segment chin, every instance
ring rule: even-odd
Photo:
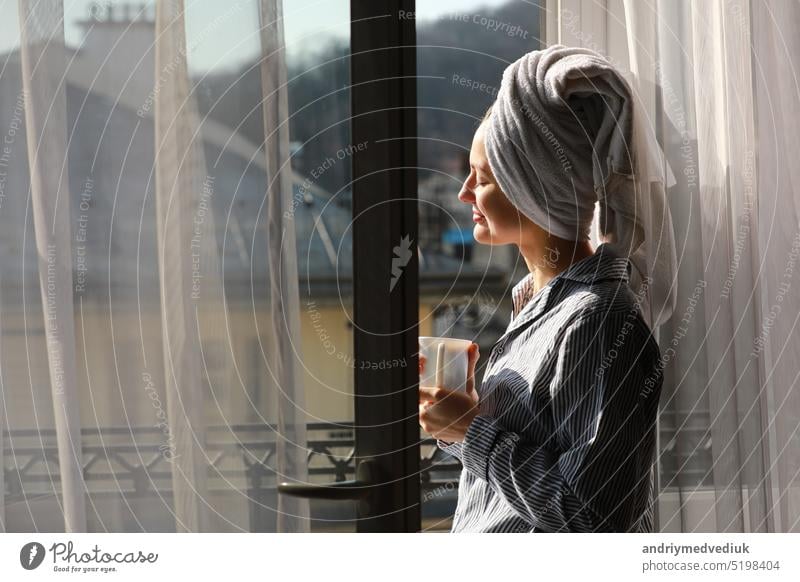
[[[473,230],[473,236],[476,242],[481,243],[479,244],[489,245],[493,244],[493,238],[490,230],[486,227],[482,225],[476,224]]]

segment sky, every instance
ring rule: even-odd
[[[219,67],[228,68],[258,55],[260,45],[258,33],[258,0],[185,0],[187,41],[192,48],[189,59],[191,69],[207,70]],[[289,58],[306,54],[317,46],[322,37],[337,37],[347,39],[349,35],[349,0],[284,0],[285,36]],[[83,37],[82,28],[76,23],[87,18],[93,5],[118,7],[125,4],[132,4],[138,9],[140,0],[129,2],[117,0],[63,0],[65,19],[65,38],[68,45],[78,47]],[[448,14],[479,9],[484,6],[502,4],[509,0],[417,0],[417,20],[429,20]],[[0,55],[16,48],[19,42],[18,0],[0,0]],[[152,7],[154,0],[148,0],[147,4]]]

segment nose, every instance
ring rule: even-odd
[[[468,177],[464,182],[458,195],[458,199],[462,202],[468,204],[474,204],[475,200],[475,195],[471,188],[469,184],[470,178]]]

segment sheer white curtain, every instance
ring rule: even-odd
[[[21,0],[2,31],[18,33],[17,46],[4,45],[0,61],[0,346],[0,451],[4,469],[0,477],[0,531],[306,531],[309,527],[308,501],[277,499],[275,482],[307,479],[304,401],[300,376],[299,307],[294,225],[282,212],[291,202],[285,61],[280,0],[254,0],[229,6],[161,0],[144,5],[113,2],[86,7],[55,0]],[[241,112],[219,109],[208,95],[222,85],[236,92],[229,68],[260,81],[261,91],[246,93]],[[201,46],[211,43],[220,56],[217,62],[203,62]],[[237,43],[249,36],[254,53],[236,52]],[[246,261],[239,250],[249,242],[254,251]],[[232,252],[231,228],[236,228],[237,250]],[[240,18],[243,9],[255,18]]]
[[[646,0],[561,0],[546,2],[546,42],[588,47],[607,55],[627,76],[647,112],[649,125],[664,150],[677,181],[666,193],[673,220],[678,269],[674,279],[678,302],[670,319],[657,328],[665,374],[659,429],[657,526],[660,531],[800,532],[800,392],[798,386],[800,287],[800,170],[796,161],[800,155],[800,87],[797,80],[800,52],[796,31],[800,23],[800,5],[790,0]]]

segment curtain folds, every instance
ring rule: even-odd
[[[33,212],[39,280],[52,394],[65,531],[72,532],[86,532],[85,491],[81,444],[73,312],[69,170],[67,162],[67,119],[66,90],[63,75],[66,57],[63,34],[63,7],[61,1],[43,2],[20,0],[21,40],[21,58],[30,181],[30,196]]]
[[[676,305],[671,317],[655,329],[661,347],[665,378],[659,429],[657,527],[662,531],[800,532],[800,449],[797,445],[797,420],[800,415],[796,367],[799,345],[796,329],[800,296],[789,291],[798,285],[796,270],[800,235],[800,180],[795,159],[800,152],[796,127],[800,90],[792,73],[800,64],[800,44],[791,32],[800,22],[800,7],[790,0],[656,1],[601,0],[597,2],[564,1],[547,3],[546,42],[585,46],[606,54],[630,79],[646,105],[648,119],[677,181],[667,192],[677,254]]]
[[[308,531],[308,501],[279,499],[274,486],[284,480],[308,481],[295,225],[286,216],[292,200],[292,174],[289,166],[288,103],[281,0],[254,0],[216,8],[180,0],[159,0],[142,5],[116,1],[87,7],[54,0],[19,0],[16,16],[20,44],[0,56],[0,383],[1,531]],[[248,52],[239,47],[240,38],[256,39]],[[246,9],[258,17],[241,18]]]
[[[273,360],[277,386],[282,387],[277,395],[278,431],[277,447],[278,455],[278,474],[288,481],[308,482],[305,444],[306,434],[304,395],[302,390],[287,389],[296,386],[303,374],[302,353],[299,316],[300,312],[296,242],[293,222],[285,217],[292,207],[293,192],[289,145],[287,74],[283,33],[282,2],[274,0],[261,0],[261,39],[264,55],[261,62],[262,92],[264,100],[265,147],[269,180],[268,191],[268,251],[270,255],[271,327],[273,337],[290,339],[276,343]],[[304,532],[309,530],[309,503],[307,499],[280,496],[278,508],[278,531]]]
[[[192,278],[196,263],[192,261],[193,238],[198,249],[216,233],[212,230],[198,230],[196,239],[194,225],[203,186],[204,161],[198,134],[199,126],[191,93],[186,52],[184,5],[183,0],[161,0],[156,7],[155,32],[157,40],[155,48],[155,71],[163,71],[172,64],[172,73],[165,77],[155,96],[155,169],[159,280],[160,285],[166,396],[168,419],[175,441],[175,455],[173,460],[172,485],[176,523],[178,531],[208,531],[208,515],[204,505],[208,496],[207,475],[208,456],[204,453],[205,438],[201,343],[197,302],[193,301]],[[207,280],[216,281],[220,273],[209,272],[198,253],[199,262]]]

